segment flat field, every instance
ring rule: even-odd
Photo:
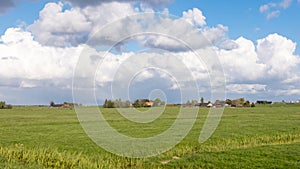
[[[254,108],[226,108],[224,112],[220,123],[214,134],[203,144],[198,143],[198,138],[205,119],[207,115],[208,109],[200,107],[197,119],[192,129],[184,140],[172,149],[164,153],[154,157],[146,158],[129,158],[117,156],[104,150],[95,144],[84,132],[78,121],[75,111],[71,109],[51,109],[47,107],[15,107],[10,110],[0,110],[0,168],[300,168],[300,104],[272,105],[258,106]],[[173,107],[167,107],[164,113],[156,120],[150,123],[140,124],[128,121],[118,113],[116,109],[101,109],[107,121],[118,131],[126,135],[134,137],[149,137],[161,133],[170,127],[174,121],[178,112],[179,108]]]

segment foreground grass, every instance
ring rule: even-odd
[[[137,159],[133,159],[116,156],[103,150],[93,143],[84,133],[76,117],[76,113],[72,110],[66,109],[53,109],[37,107],[22,107],[9,110],[0,110],[0,168],[121,168],[259,168],[299,168],[300,164],[300,107],[297,105],[282,105],[280,106],[265,106],[253,108],[245,108],[225,109],[220,125],[212,137],[203,144],[198,144],[198,138],[208,109],[200,109],[197,121],[187,137],[173,149],[158,156],[149,158]],[[127,135],[137,137],[148,137],[159,133],[167,129],[174,121],[178,108],[168,108],[161,117],[153,122],[146,124],[140,124],[129,122],[119,115],[115,109],[101,109],[109,123],[119,131]]]

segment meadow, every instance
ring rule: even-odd
[[[105,151],[94,143],[84,132],[79,123],[74,109],[51,109],[47,107],[15,107],[11,109],[0,110],[0,168],[300,168],[300,104],[287,104],[285,105],[263,105],[252,108],[225,108],[221,121],[217,129],[210,139],[202,144],[198,143],[198,138],[206,116],[208,112],[208,108],[200,108],[195,125],[185,139],[171,150],[157,156],[148,158],[131,158],[121,157]],[[124,134],[135,137],[148,137],[153,136],[167,129],[174,121],[179,109],[175,107],[167,107],[165,111],[160,118],[150,123],[140,124],[128,121],[118,113],[116,109],[101,108],[105,118],[115,129]]]

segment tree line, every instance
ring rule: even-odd
[[[244,98],[237,98],[239,99],[230,100],[232,99],[221,100],[217,100],[211,105],[225,106],[225,105],[233,107],[255,107],[255,104],[250,102],[248,99],[246,102]],[[207,103],[204,102],[204,98],[202,96],[199,104],[198,100],[186,100],[188,101],[184,104],[187,106],[201,106],[206,105],[212,102],[208,101]]]
[[[139,108],[140,107],[156,107],[163,106],[165,105],[165,101],[160,100],[162,99],[157,98],[153,101],[152,101],[148,99],[136,99],[133,104],[133,107]]]
[[[116,99],[115,101],[106,99],[103,105],[104,108],[129,108],[131,106],[131,102],[128,100],[124,101],[124,102],[120,99]]]
[[[0,109],[12,109],[12,105],[8,104],[7,105],[5,101],[0,101]]]
[[[119,98],[120,99],[112,100],[106,99],[104,102],[103,107],[106,108],[126,108],[133,107],[137,108],[144,107],[156,107],[165,105],[165,101],[160,100],[162,99],[157,98],[153,101],[152,101],[148,99],[136,99],[132,104],[129,100],[123,101]]]

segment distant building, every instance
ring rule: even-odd
[[[154,103],[155,102],[149,101],[144,103],[146,104],[145,105],[149,107],[152,107]]]
[[[202,107],[210,107],[214,106],[210,103],[198,103],[196,104],[195,105],[195,106]]]
[[[231,101],[231,107],[243,107],[244,102],[244,98],[237,98],[239,99],[235,99]]]
[[[78,106],[78,104],[74,103],[68,103],[66,102],[62,104],[56,104],[50,105],[50,108],[73,108],[74,106]]]

